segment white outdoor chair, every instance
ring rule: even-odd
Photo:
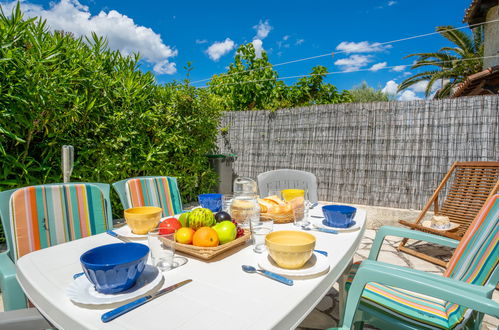
[[[18,330],[51,329],[56,329],[34,308],[29,308],[27,309],[21,309],[5,312],[0,312],[0,329]]]
[[[262,198],[269,195],[268,194],[270,190],[283,189],[306,189],[308,192],[308,197],[310,202],[314,203],[318,201],[317,190],[317,180],[315,175],[309,172],[289,169],[280,169],[278,170],[274,170],[262,173],[257,176],[257,179],[259,191]]]

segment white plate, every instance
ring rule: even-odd
[[[346,228],[341,228],[329,226],[323,224],[324,216],[322,209],[323,205],[319,205],[309,211],[309,220],[311,223],[313,225],[320,228],[332,229],[341,232],[351,232],[359,230],[363,225],[365,217],[362,215],[364,211],[357,208],[357,210],[353,220],[356,223],[350,227]]]
[[[96,291],[93,284],[88,280],[86,276],[81,276],[71,282],[66,291],[66,295],[74,302],[82,304],[96,305],[109,304],[125,301],[145,294],[154,289],[161,283],[163,276],[161,272],[155,267],[147,264],[143,272],[133,287],[123,292],[114,294],[104,294]]]
[[[460,225],[460,224],[449,222],[449,227],[447,228],[442,228],[442,229],[435,227],[433,227],[431,222],[430,220],[426,220],[422,222],[422,226],[430,228],[436,230],[444,232],[447,231],[451,231],[459,227]]]
[[[268,254],[269,253],[264,253],[258,261],[258,265],[263,269],[288,277],[302,279],[307,278],[311,278],[319,276],[328,272],[330,266],[329,263],[328,258],[321,254],[315,253],[314,252],[312,256],[302,268],[298,269],[285,269],[278,266],[274,261]]]
[[[147,237],[147,235],[142,235],[134,234],[129,226],[125,224],[121,227],[112,230],[118,234],[131,239],[146,239]],[[164,217],[160,219],[160,222],[168,218],[170,217]],[[174,216],[175,218],[177,217],[175,216]]]
[[[351,226],[347,228],[343,228],[328,226],[324,224],[323,225],[324,218],[320,219],[321,218],[310,218],[311,224],[319,228],[323,228],[335,230],[339,232],[351,232],[359,230],[361,227],[361,225],[358,220],[357,222],[354,217],[354,224]]]

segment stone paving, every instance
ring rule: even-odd
[[[338,317],[339,313],[338,306],[338,283],[336,283],[330,291],[300,325],[299,330],[304,330],[327,329],[338,325]],[[378,260],[389,263],[433,273],[439,274],[443,274],[444,268],[404,253],[397,251],[397,247],[401,239],[393,237],[387,237],[382,247]],[[452,249],[446,249],[440,246],[436,246],[414,241],[409,241],[410,246],[422,252],[429,253],[444,260],[448,260],[452,254]],[[368,255],[375,236],[376,230],[366,230],[365,235],[354,257],[354,262],[365,259]],[[481,329],[497,329],[499,325],[499,320],[490,316],[486,315]],[[493,297],[494,301],[499,301],[499,291],[495,290]]]
[[[300,325],[299,330],[305,330],[326,329],[337,326],[338,320],[338,284],[336,283],[330,291]],[[443,268],[401,252],[397,251],[396,246],[400,243],[400,238],[388,237],[382,247],[378,260],[398,265],[438,274],[442,274],[444,270]],[[354,258],[354,261],[364,260],[368,255],[376,232],[375,230],[366,230],[365,235]],[[451,256],[451,250],[448,250],[428,244],[423,244],[416,242],[408,242],[419,250],[427,252],[446,260]],[[486,315],[481,329],[497,329],[499,325],[499,320],[490,316]],[[499,291],[495,290],[493,297],[494,301],[499,301]],[[0,311],[3,311],[3,301],[0,293]]]

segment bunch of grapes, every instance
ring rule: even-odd
[[[239,226],[237,222],[233,219],[230,221],[236,225],[237,231],[236,239],[240,237],[244,236],[244,229]]]

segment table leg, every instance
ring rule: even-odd
[[[343,319],[345,306],[347,297],[347,293],[345,289],[345,285],[348,275],[353,264],[353,257],[349,262],[345,270],[341,276],[340,277],[338,281],[339,291],[338,289],[339,295],[339,325],[343,325]]]

